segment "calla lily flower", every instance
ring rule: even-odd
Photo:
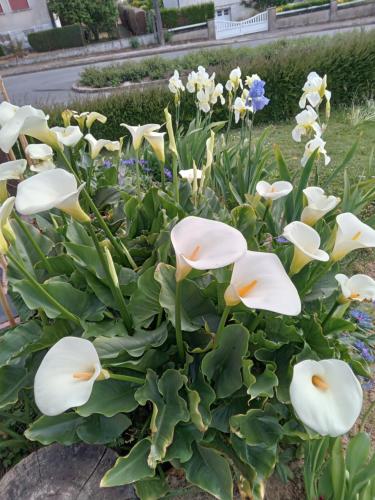
[[[164,113],[166,120],[166,127],[168,135],[169,141],[169,149],[177,158],[178,154],[175,139],[172,121],[172,117],[168,110],[168,107],[164,109]]]
[[[90,148],[90,155],[92,159],[95,159],[100,153],[104,147],[107,151],[115,152],[113,151],[120,151],[121,146],[119,141],[113,141],[102,139],[96,140],[92,134],[86,134],[85,138],[89,144]]]
[[[331,92],[327,90],[327,74],[322,78],[315,72],[310,72],[304,85],[303,90],[303,94],[299,102],[300,109],[306,107],[306,100],[314,107],[318,106],[322,101],[325,96],[328,105],[331,98]]]
[[[31,215],[49,210],[53,208],[57,208],[67,213],[77,220],[83,222],[91,221],[89,217],[81,208],[79,202],[79,194],[86,184],[77,187],[77,182],[74,175],[62,169],[57,168],[53,170],[48,170],[37,174],[21,182],[17,187],[16,206],[17,211],[24,215]]]
[[[329,212],[335,208],[340,202],[340,198],[331,195],[327,196],[322,188],[318,187],[308,187],[303,190],[304,195],[305,194],[308,204],[303,210],[301,216],[301,221],[309,225],[313,226],[317,221],[323,217]]]
[[[305,425],[321,435],[335,437],[346,433],[351,429],[361,412],[363,396],[361,385],[348,364],[338,359],[326,359],[320,361],[306,360],[299,363],[294,366],[292,381],[290,387],[290,396],[293,407],[298,417]]]
[[[353,250],[360,248],[370,248],[375,247],[375,230],[361,221],[352,213],[342,213],[337,216],[336,220],[338,227],[335,244],[331,256],[332,260],[336,261],[340,260]]]
[[[256,190],[259,195],[266,199],[272,200],[276,200],[283,197],[288,195],[292,191],[293,187],[291,183],[287,181],[278,181],[271,184],[265,181],[259,181],[256,186]]]
[[[302,158],[301,159],[301,165],[304,167],[311,156],[315,150],[318,150],[318,156],[323,155],[324,157],[325,166],[329,165],[331,158],[327,154],[325,147],[326,142],[322,140],[321,136],[316,135],[312,140],[308,141],[305,145],[305,150]]]
[[[14,207],[15,201],[15,197],[10,197],[1,205],[0,210],[0,254],[5,255],[8,250],[8,246],[7,239],[13,241],[15,240],[15,235],[11,226],[9,222],[9,218],[11,214]]]
[[[107,121],[107,117],[104,115],[100,113],[96,112],[90,112],[87,117],[86,121],[86,125],[89,130],[90,130],[92,126],[95,121],[99,121],[101,124],[105,124]]]
[[[295,316],[301,312],[301,302],[296,288],[288,276],[280,260],[276,255],[271,253],[247,251],[241,258],[234,263],[233,271],[230,284],[227,289],[224,296],[225,302],[227,306],[233,306],[242,302],[247,308],[266,310],[286,315]]]
[[[301,136],[308,134],[311,130],[320,136],[322,132],[321,128],[317,121],[318,116],[314,108],[308,105],[306,109],[296,115],[296,120],[297,124],[292,133],[292,138],[297,142],[301,142]]]
[[[152,148],[156,156],[159,161],[160,162],[164,164],[165,160],[165,158],[164,137],[165,133],[155,132],[151,132],[149,133],[144,135],[144,138],[148,141]]]
[[[366,301],[375,301],[375,280],[368,276],[363,274],[356,274],[349,278],[344,274],[338,274],[334,277],[340,285],[342,292],[343,298],[347,300]]]
[[[188,216],[180,221],[172,230],[171,235],[171,239],[176,255],[176,281],[180,281],[186,277],[192,268],[202,270],[221,268],[230,264],[238,260],[247,251],[247,243],[240,231],[224,223],[193,216]]]
[[[7,162],[0,164],[0,201],[4,201],[8,197],[7,186],[7,180],[14,179],[18,180],[22,178],[27,166],[27,161],[23,159],[16,160]]]
[[[186,170],[180,170],[179,173],[180,176],[185,179],[190,183],[192,183],[194,179],[194,169],[188,169]],[[196,177],[199,181],[202,177],[202,170],[198,169],[196,169]]]
[[[14,113],[12,117],[5,122],[0,131],[0,147],[4,152],[9,153],[10,150],[16,142],[20,134],[27,135],[50,145],[55,148],[59,148],[60,146],[55,132],[48,128],[48,118],[42,110],[35,109],[31,106],[24,106],[17,109]],[[7,116],[10,117],[10,115],[14,110],[9,113],[10,109],[8,106]]]
[[[0,103],[0,127],[4,126],[9,120],[13,118],[16,112],[19,108],[19,106],[16,106],[6,101],[4,101]]]
[[[78,126],[69,126],[65,128],[63,127],[54,127],[49,130],[53,131],[56,134],[58,142],[63,145],[68,147],[72,147],[76,146],[83,136],[82,132]]]
[[[45,144],[29,144],[26,149],[26,153],[33,163],[30,168],[32,171],[39,172],[54,169],[55,165],[53,161],[53,151],[51,147]]]
[[[71,118],[76,115],[78,115],[78,112],[73,110],[67,109],[65,109],[61,114],[63,120],[64,126],[66,128],[71,125]]]
[[[120,125],[128,129],[132,136],[133,145],[134,151],[138,151],[142,144],[142,142],[146,134],[149,134],[156,131],[160,129],[161,126],[157,124],[150,124],[139,126],[132,126],[121,123]]]
[[[329,260],[329,255],[324,251],[319,248],[321,242],[319,234],[311,227],[299,221],[294,221],[286,226],[284,229],[283,236],[289,241],[294,244],[294,255],[290,270],[290,274],[296,274],[306,265],[313,260],[317,260],[325,262]]]
[[[98,355],[92,343],[85,339],[74,337],[64,337],[55,344],[47,353],[43,359],[37,371],[34,382],[34,392],[36,405],[43,414],[49,416],[59,415],[70,408],[81,406],[89,400],[95,382],[102,374],[102,378],[108,378],[106,372],[102,370]]]

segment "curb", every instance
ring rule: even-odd
[[[125,82],[119,86],[113,87],[107,87],[95,88],[83,86],[79,86],[78,84],[73,84],[71,88],[74,92],[82,94],[97,94],[109,92],[113,92],[125,90],[136,90],[140,88],[146,87],[153,86],[157,87],[168,82],[168,79],[160,79],[156,80],[137,82]]]

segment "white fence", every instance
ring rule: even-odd
[[[268,31],[268,11],[265,11],[250,18],[243,21],[236,22],[228,21],[222,21],[215,18],[215,25],[216,39],[221,39],[235,37],[247,34],[264,31]]]

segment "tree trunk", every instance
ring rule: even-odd
[[[153,0],[153,7],[155,12],[156,26],[157,35],[158,41],[160,45],[165,45],[164,35],[162,22],[160,10],[159,0]]]

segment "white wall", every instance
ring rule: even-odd
[[[242,5],[240,0],[214,0],[215,6],[215,10],[227,8],[230,8],[231,16],[230,20],[235,21],[239,21],[250,17],[256,14],[256,12],[254,9],[248,8]],[[169,8],[185,7],[198,4],[205,3],[208,1],[206,0],[164,0],[164,7]]]
[[[27,10],[13,12],[10,8],[8,0],[0,0],[0,3],[5,14],[0,15],[0,35],[6,35],[8,34],[13,38],[21,39],[26,37],[27,33],[52,28],[53,26],[47,7],[46,0],[27,0],[30,8]]]

